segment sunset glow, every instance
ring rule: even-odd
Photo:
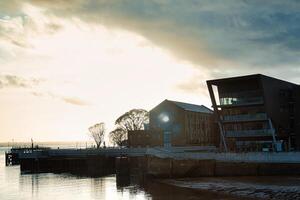
[[[211,107],[206,86],[206,79],[255,73],[261,73],[299,83],[299,44],[297,43],[298,23],[294,23],[300,6],[296,3],[290,2],[268,4],[267,9],[254,3],[230,1],[228,4],[218,3],[213,4],[209,1],[198,2],[144,1],[124,1],[44,0],[23,0],[0,1],[0,135],[0,142],[14,141],[28,141],[32,138],[43,141],[50,140],[88,140],[87,130],[90,125],[103,121],[107,124],[107,133],[113,129],[115,119],[125,112],[133,108],[150,109],[165,99],[201,104]],[[282,20],[277,20],[282,16]]]
[[[122,29],[110,28],[100,24],[94,25],[89,25],[78,19],[64,20],[50,17],[49,21],[58,22],[62,28],[52,34],[43,29],[44,21],[49,19],[36,8],[30,7],[29,11],[33,20],[37,20],[38,33],[34,33],[29,30],[19,30],[27,32],[25,37],[22,33],[16,33],[16,37],[23,37],[26,48],[0,41],[5,48],[10,49],[10,56],[1,59],[1,74],[4,76],[12,74],[23,81],[28,82],[28,86],[21,87],[9,86],[1,89],[0,107],[1,111],[0,118],[2,122],[0,129],[2,142],[14,139],[18,141],[27,141],[31,138],[38,138],[38,140],[87,140],[87,126],[102,120],[108,124],[108,131],[113,129],[114,121],[118,116],[132,108],[141,108],[150,109],[157,103],[166,98],[179,99],[189,101],[208,103],[205,94],[190,94],[178,89],[177,85],[193,76],[196,72],[191,64],[177,59],[164,49],[159,47],[140,35]],[[18,20],[4,19],[0,22],[8,25],[18,26]],[[29,7],[25,7],[26,12]]]

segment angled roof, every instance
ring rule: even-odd
[[[255,78],[259,78],[264,75],[260,74],[251,74],[249,75],[238,76],[230,77],[222,78],[210,80],[207,80],[207,83],[211,83],[215,84],[224,82],[225,81],[235,81],[248,79]]]
[[[213,111],[205,106],[203,105],[199,105],[187,103],[175,101],[167,100],[168,101],[173,103],[177,106],[187,111],[198,112],[204,113],[213,114]]]
[[[207,80],[207,84],[208,83],[216,84],[228,81],[235,81],[248,79],[253,78],[260,78],[271,79],[284,82],[295,85],[296,85],[298,84],[292,83],[287,81],[272,77],[261,74],[251,74],[249,75],[239,76],[223,78],[211,80]]]

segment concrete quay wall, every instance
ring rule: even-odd
[[[115,173],[119,176],[125,176],[128,174],[138,174],[139,177],[150,176],[162,178],[183,177],[222,176],[247,176],[280,175],[300,175],[300,152],[284,152],[276,153],[272,152],[250,153],[228,153],[206,152],[192,152],[185,149],[172,148],[172,149],[151,148],[147,150],[143,149],[126,149],[126,155],[121,149],[99,150],[100,151],[92,150],[45,150],[20,153],[20,159],[21,171],[34,173],[45,172],[49,172],[60,173],[64,172],[87,176],[102,176]]]
[[[223,176],[257,176],[280,175],[300,175],[300,163],[269,163],[247,162],[233,162],[210,160],[182,159],[162,158],[154,157],[147,157],[147,175],[154,177],[161,178],[169,178],[192,177],[200,177]]]
[[[80,157],[79,158],[73,157],[72,158],[68,157],[53,157],[34,159],[20,159],[20,166],[21,172],[26,173],[41,173],[45,172],[60,173],[68,173],[85,176],[98,177],[106,175],[115,173],[115,159],[111,157],[99,156],[94,156],[92,157],[88,157],[84,158]]]
[[[146,155],[158,157],[163,158],[186,159],[205,160],[212,160],[228,162],[246,162],[269,163],[300,163],[300,152],[248,152],[242,153],[243,152],[236,153],[230,152],[224,153],[226,152],[213,152],[201,151],[197,152],[189,150],[174,148],[167,149],[163,148],[148,148],[146,154]]]

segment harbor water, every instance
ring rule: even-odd
[[[82,176],[78,176],[66,173],[45,173],[25,174],[20,172],[20,166],[5,166],[5,151],[10,149],[6,147],[0,147],[0,200],[37,200],[68,199],[75,200],[90,199],[94,200],[117,199],[163,199],[170,199],[174,200],[189,199],[193,200],[197,199],[201,200],[224,199],[222,200],[263,199],[290,200],[300,200],[300,176],[253,176],[243,177],[239,176],[235,177],[204,177],[192,178],[170,179],[157,179],[147,180],[135,175],[118,177],[112,175],[96,178]]]
[[[216,194],[201,192],[160,183],[156,181],[151,181],[141,184],[133,184],[117,185],[117,181],[115,175],[108,176],[99,178],[81,177],[69,174],[55,174],[51,173],[29,174],[21,174],[19,166],[13,166],[5,167],[5,151],[9,149],[5,147],[0,147],[0,200],[49,200],[58,199],[63,200],[67,199],[74,200],[80,200],[97,199],[102,200],[107,199],[111,200],[116,199],[126,199],[130,200],[139,199],[191,199],[224,199],[229,200],[237,198]]]

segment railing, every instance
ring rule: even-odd
[[[272,136],[274,132],[274,129],[262,129],[258,130],[248,130],[232,131],[226,131],[226,137],[251,137],[268,136]]]
[[[268,120],[267,115],[266,113],[258,113],[256,114],[252,114],[236,115],[229,115],[223,116],[223,121],[225,122],[229,122],[246,121],[263,120]]]

